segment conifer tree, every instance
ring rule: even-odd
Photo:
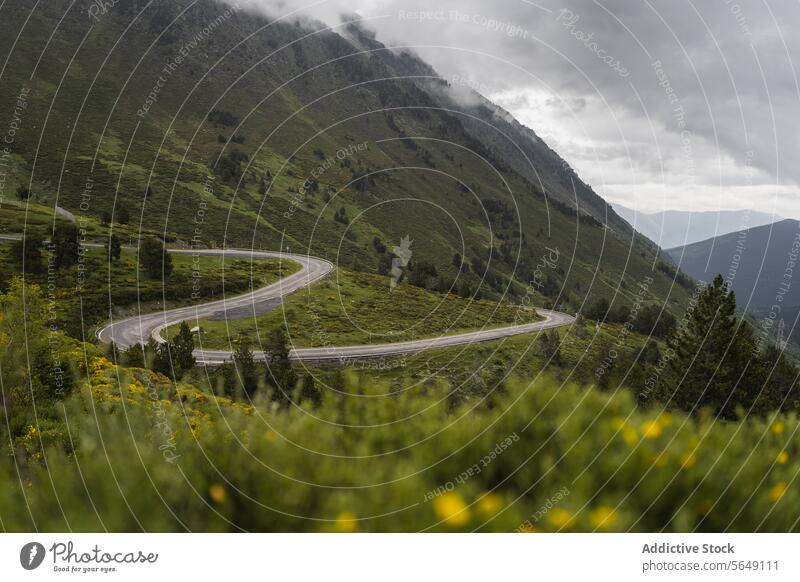
[[[259,381],[253,352],[247,339],[241,338],[237,343],[236,349],[233,354],[233,360],[235,367],[235,371],[239,374],[244,393],[249,399],[253,398],[258,390],[259,386]]]
[[[725,418],[735,418],[737,406],[749,411],[755,404],[759,409],[767,401],[758,398],[762,386],[759,377],[761,368],[751,327],[736,316],[736,304],[735,295],[724,281],[720,274],[701,294],[685,325],[676,336],[676,356],[671,363],[671,381],[666,388],[671,394],[661,394],[673,405],[685,410],[706,407]]]
[[[265,344],[265,351],[268,355],[267,366],[266,383],[272,387],[272,399],[283,404],[288,404],[297,381],[297,377],[289,359],[289,350],[286,326],[279,326],[268,334]]]
[[[180,323],[179,334],[170,342],[169,349],[176,378],[180,378],[195,366],[196,362],[193,355],[194,345],[194,338],[186,321]]]

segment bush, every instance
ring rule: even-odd
[[[472,402],[447,412],[446,385],[434,385],[431,390],[400,390],[401,395],[385,397],[391,388],[351,374],[325,393],[316,409],[312,402],[280,409],[258,399],[254,410],[188,386],[172,388],[161,379],[138,371],[120,371],[99,357],[89,362],[94,384],[66,403],[68,417],[81,419],[79,447],[72,454],[55,443],[45,449],[47,465],[29,455],[18,468],[9,456],[0,460],[0,511],[6,531],[59,531],[126,531],[140,528],[149,531],[419,531],[661,531],[798,531],[800,492],[788,486],[797,472],[800,449],[791,437],[800,427],[795,414],[736,423],[689,420],[683,415],[637,409],[628,393],[607,394],[542,378],[534,384],[506,383],[507,393],[493,397],[494,409],[471,410]],[[81,412],[93,399],[96,415]],[[92,495],[93,511],[86,511],[87,491]],[[27,476],[20,484],[19,469]]]
[[[160,278],[167,279],[173,270],[172,258],[167,252],[162,242],[154,238],[147,238],[140,244],[139,251],[139,259],[140,265],[151,278],[158,279]]]

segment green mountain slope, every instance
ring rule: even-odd
[[[29,183],[35,201],[68,208],[81,218],[128,211],[132,222],[187,243],[284,248],[325,256],[359,270],[385,273],[394,248],[410,240],[413,258],[407,269],[428,269],[436,287],[491,297],[533,295],[533,300],[578,309],[587,297],[632,302],[637,285],[651,276],[650,297],[678,306],[686,301],[686,289],[674,283],[652,243],[639,237],[552,151],[535,134],[486,101],[470,106],[455,104],[445,82],[416,57],[387,50],[362,30],[351,26],[334,32],[296,23],[276,22],[208,0],[162,3],[124,2],[90,18],[87,5],[13,0],[5,3],[0,49],[10,56],[0,78],[0,119],[11,119],[21,91],[25,93],[25,108],[13,148],[15,171],[2,195],[11,196],[16,185]],[[557,264],[542,262],[556,248]]]
[[[737,302],[748,310],[759,310],[778,304],[785,306],[800,305],[800,286],[791,284],[800,248],[800,222],[793,220],[785,220],[774,224],[749,229],[666,251],[685,272],[700,280],[710,280],[719,272],[730,282],[737,295]]]

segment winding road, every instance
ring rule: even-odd
[[[160,333],[167,327],[186,320],[205,318],[231,311],[256,313],[258,304],[278,300],[296,291],[309,286],[331,274],[336,268],[330,261],[309,256],[285,253],[231,249],[184,250],[170,249],[169,253],[208,256],[222,256],[233,259],[276,259],[296,262],[301,265],[301,269],[277,282],[246,294],[202,304],[133,317],[114,322],[103,328],[97,334],[100,341],[107,343],[112,341],[125,350],[136,343],[146,343],[151,337],[161,344],[165,341]],[[409,354],[434,349],[484,342],[572,324],[574,320],[572,316],[559,312],[537,309],[538,313],[545,317],[542,321],[431,338],[393,343],[313,348],[299,348],[291,350],[290,357],[294,361],[314,362],[339,361]],[[219,365],[231,359],[231,351],[196,349],[194,354],[198,364]],[[256,359],[265,359],[264,353],[255,353]]]

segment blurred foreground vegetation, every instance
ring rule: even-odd
[[[150,370],[118,367],[97,348],[46,329],[46,304],[34,286],[27,285],[24,310],[19,279],[2,298],[0,327],[4,453],[0,467],[0,524],[5,531],[242,531],[656,531],[797,531],[800,512],[798,422],[796,412],[769,413],[740,420],[718,420],[707,408],[691,416],[659,406],[638,407],[631,391],[593,388],[543,375],[508,380],[491,388],[481,397],[452,403],[447,382],[385,382],[353,372],[331,372],[333,380],[320,387],[321,398],[280,402],[261,390],[252,399],[217,396],[200,381],[176,381]]]

